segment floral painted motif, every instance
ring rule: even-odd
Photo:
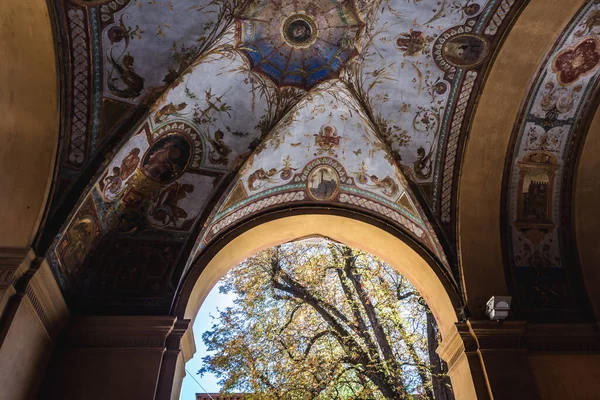
[[[557,54],[552,65],[552,69],[557,75],[558,80],[561,85],[566,86],[576,82],[582,76],[589,74],[597,67],[600,60],[600,51],[599,47],[600,41],[595,37],[590,37],[579,42],[576,46],[565,49]]]

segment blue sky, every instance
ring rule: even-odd
[[[212,374],[208,374],[201,378],[195,373],[202,367],[202,359],[207,353],[206,348],[202,341],[202,333],[206,330],[210,328],[212,321],[210,315],[217,316],[217,309],[222,309],[233,304],[234,295],[226,295],[220,294],[218,288],[219,284],[217,284],[208,295],[203,304],[194,322],[193,328],[196,344],[196,352],[193,358],[186,364],[186,368],[189,372],[184,379],[181,393],[180,400],[195,400],[195,394],[204,392],[196,382],[192,378],[189,373],[193,374],[195,379],[210,393],[220,392],[220,387],[217,383],[217,379]]]

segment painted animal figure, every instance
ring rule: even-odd
[[[256,186],[257,181],[268,181],[277,173],[277,169],[273,168],[267,172],[262,167],[252,173],[247,179],[249,190],[256,190],[263,186],[261,185]]]
[[[176,226],[178,221],[188,217],[188,213],[177,204],[182,200],[186,198],[188,194],[193,192],[194,186],[190,184],[180,184],[179,182],[175,182],[162,192],[157,199],[157,205],[148,213],[155,219],[161,222],[163,226],[171,225]]]
[[[207,139],[212,145],[213,149],[209,151],[209,159],[211,163],[216,164],[223,165],[227,165],[228,161],[228,157],[232,150],[224,142],[224,134],[220,129],[215,132],[213,139],[210,135],[207,135]]]
[[[114,57],[111,50],[108,60],[114,69],[109,74],[108,86],[111,92],[116,95],[123,98],[135,98],[139,96],[144,88],[144,78],[138,75],[134,70],[134,57],[128,53],[123,56],[121,65]],[[112,74],[115,70],[118,74],[118,78],[113,78]],[[122,88],[118,83],[119,81],[123,86]]]
[[[431,175],[432,171],[431,164],[431,160],[433,153],[431,150],[427,155],[423,147],[419,147],[417,150],[417,154],[418,158],[413,164],[413,168],[416,175],[421,179],[428,179]]]
[[[154,122],[158,124],[165,121],[168,117],[173,115],[177,116],[181,116],[180,112],[188,106],[185,102],[175,105],[171,102],[160,109],[155,115]]]
[[[395,196],[398,192],[398,186],[389,175],[384,178],[380,179],[375,175],[371,175],[370,178],[373,183],[387,196],[391,197]]]

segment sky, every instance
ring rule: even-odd
[[[234,295],[230,294],[225,295],[218,292],[218,283],[212,290],[204,301],[196,318],[192,329],[194,334],[196,347],[196,352],[191,360],[186,363],[186,370],[189,371],[184,378],[180,398],[180,400],[195,400],[195,393],[205,393],[189,374],[193,374],[194,378],[202,385],[207,392],[211,393],[220,392],[220,387],[217,383],[217,379],[211,373],[201,377],[195,374],[202,367],[202,359],[207,353],[206,348],[202,341],[202,333],[210,328],[212,323],[211,315],[218,316],[217,309],[223,309],[233,304]]]

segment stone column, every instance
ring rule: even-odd
[[[69,318],[65,302],[46,261],[36,259],[34,253],[30,250],[0,249],[0,400],[18,400],[35,398],[45,373],[57,336]]]
[[[513,399],[520,399],[537,400],[541,399],[535,377],[529,363],[527,344],[525,337],[527,324],[523,321],[507,321],[500,323],[493,321],[486,320],[482,321],[467,321],[467,325],[477,345],[477,350],[490,392],[494,400]]]
[[[490,400],[488,389],[485,379],[485,377],[477,351],[477,346],[465,324],[456,324],[456,329],[452,334],[445,338],[438,348],[437,351],[440,356],[448,365],[448,375],[450,376],[454,393],[457,400]]]
[[[449,371],[458,399],[462,399],[462,393],[467,377],[467,366],[472,378],[476,399],[505,400],[516,400],[520,399],[535,400],[541,399],[537,383],[529,362],[527,343],[525,338],[527,324],[522,321],[506,321],[502,323],[487,320],[456,323],[457,332],[447,343],[443,343],[438,350],[441,357],[445,359],[449,366]]]
[[[176,317],[166,316],[90,316],[88,317],[73,317],[53,357],[43,389],[43,399],[78,400],[82,399],[91,400],[137,400],[170,399],[174,388],[177,362],[182,351],[180,345],[190,321],[178,321]]]
[[[166,350],[163,358],[157,391],[156,400],[178,400],[180,395],[183,379],[186,374],[185,367],[185,363],[190,360],[195,352],[195,346],[193,334],[191,329],[190,320],[181,320],[176,322],[175,327],[167,339]]]
[[[14,285],[19,278],[28,270],[31,263],[35,258],[35,255],[33,251],[26,249],[4,248],[0,248],[0,317],[2,316],[9,300],[16,292]]]

